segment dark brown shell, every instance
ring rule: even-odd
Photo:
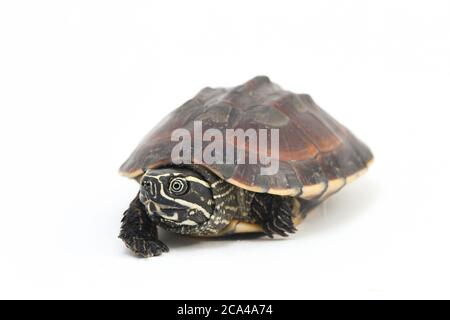
[[[245,130],[249,128],[279,128],[280,144],[280,169],[277,174],[270,176],[260,176],[260,165],[224,164],[204,165],[221,177],[234,185],[257,192],[268,192],[274,194],[296,196],[307,198],[325,197],[335,192],[364,172],[373,158],[371,151],[347,129],[318,107],[309,95],[293,93],[282,89],[264,76],[259,76],[242,85],[230,89],[222,88],[204,88],[193,98],[171,113],[144,138],[120,169],[121,173],[132,178],[140,176],[145,168],[153,168],[171,163],[171,151],[178,142],[171,142],[172,131],[181,127],[193,132],[193,122],[202,119],[203,129],[214,128],[221,130],[241,128]]]

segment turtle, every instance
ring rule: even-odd
[[[178,234],[196,237],[223,237],[234,234],[253,233],[268,237],[281,236],[285,237],[295,232],[296,228],[311,210],[363,174],[373,161],[373,155],[369,148],[345,127],[320,108],[308,94],[297,94],[283,89],[265,76],[257,76],[241,85],[234,87],[207,87],[168,115],[152,130],[143,139],[120,168],[121,174],[137,181],[141,185],[138,194],[131,202],[123,217],[119,236],[133,253],[140,257],[158,256],[169,251],[168,246],[158,239],[158,227]],[[200,121],[203,130],[214,129],[217,134],[231,129],[254,130],[277,130],[279,151],[275,158],[278,163],[278,171],[268,174],[261,174],[263,162],[251,163],[234,159],[230,162],[226,161],[207,162],[200,160],[194,146],[190,146],[192,152],[186,152],[187,161],[174,157],[174,151],[179,141],[173,139],[173,132],[179,128],[195,135],[195,125]],[[234,139],[222,138],[222,144],[240,151],[247,157],[262,152],[260,143],[256,149],[249,148],[248,143],[240,144]],[[207,141],[202,141],[197,147],[204,148]],[[219,154],[225,148],[216,150]]]

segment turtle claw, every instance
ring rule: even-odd
[[[263,231],[265,234],[267,236],[273,239],[274,237],[274,232],[269,225],[269,224],[265,223],[267,224],[262,225]]]
[[[169,252],[169,248],[162,242],[158,240],[152,240],[141,238],[136,237],[128,241],[124,240],[126,245],[129,249],[133,251],[136,256],[146,258],[160,255],[165,252]]]
[[[297,230],[293,224],[292,219],[291,217],[289,222],[280,222],[280,223],[283,227],[283,231],[285,231],[287,233],[291,233],[291,234],[296,232]]]
[[[289,222],[286,221],[281,219],[280,216],[276,216],[272,221],[267,222],[263,225],[263,229],[267,236],[268,236],[273,239],[273,235],[276,234],[285,237],[287,237],[289,233],[295,233],[296,229],[293,225],[292,218],[289,217]]]

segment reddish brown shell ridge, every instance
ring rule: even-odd
[[[194,121],[202,121],[203,130],[214,128],[223,132],[227,129],[279,129],[279,171],[273,175],[261,175],[261,164],[207,164],[199,163],[230,183],[251,191],[310,198],[329,196],[362,174],[373,160],[373,156],[369,148],[344,127],[324,111],[306,94],[297,94],[284,90],[265,76],[258,76],[242,85],[231,88],[204,88],[193,98],[171,113],[149,132],[119,170],[123,175],[133,178],[140,176],[147,167],[151,169],[170,164],[172,150],[180,141],[171,141],[172,132],[176,129],[183,128],[189,130],[193,136]]]

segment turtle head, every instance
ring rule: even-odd
[[[193,227],[201,225],[209,220],[214,211],[214,202],[210,184],[200,175],[192,170],[179,168],[166,168],[146,171],[141,180],[140,200],[145,206],[150,216],[155,216],[164,224],[172,228],[187,226]]]

